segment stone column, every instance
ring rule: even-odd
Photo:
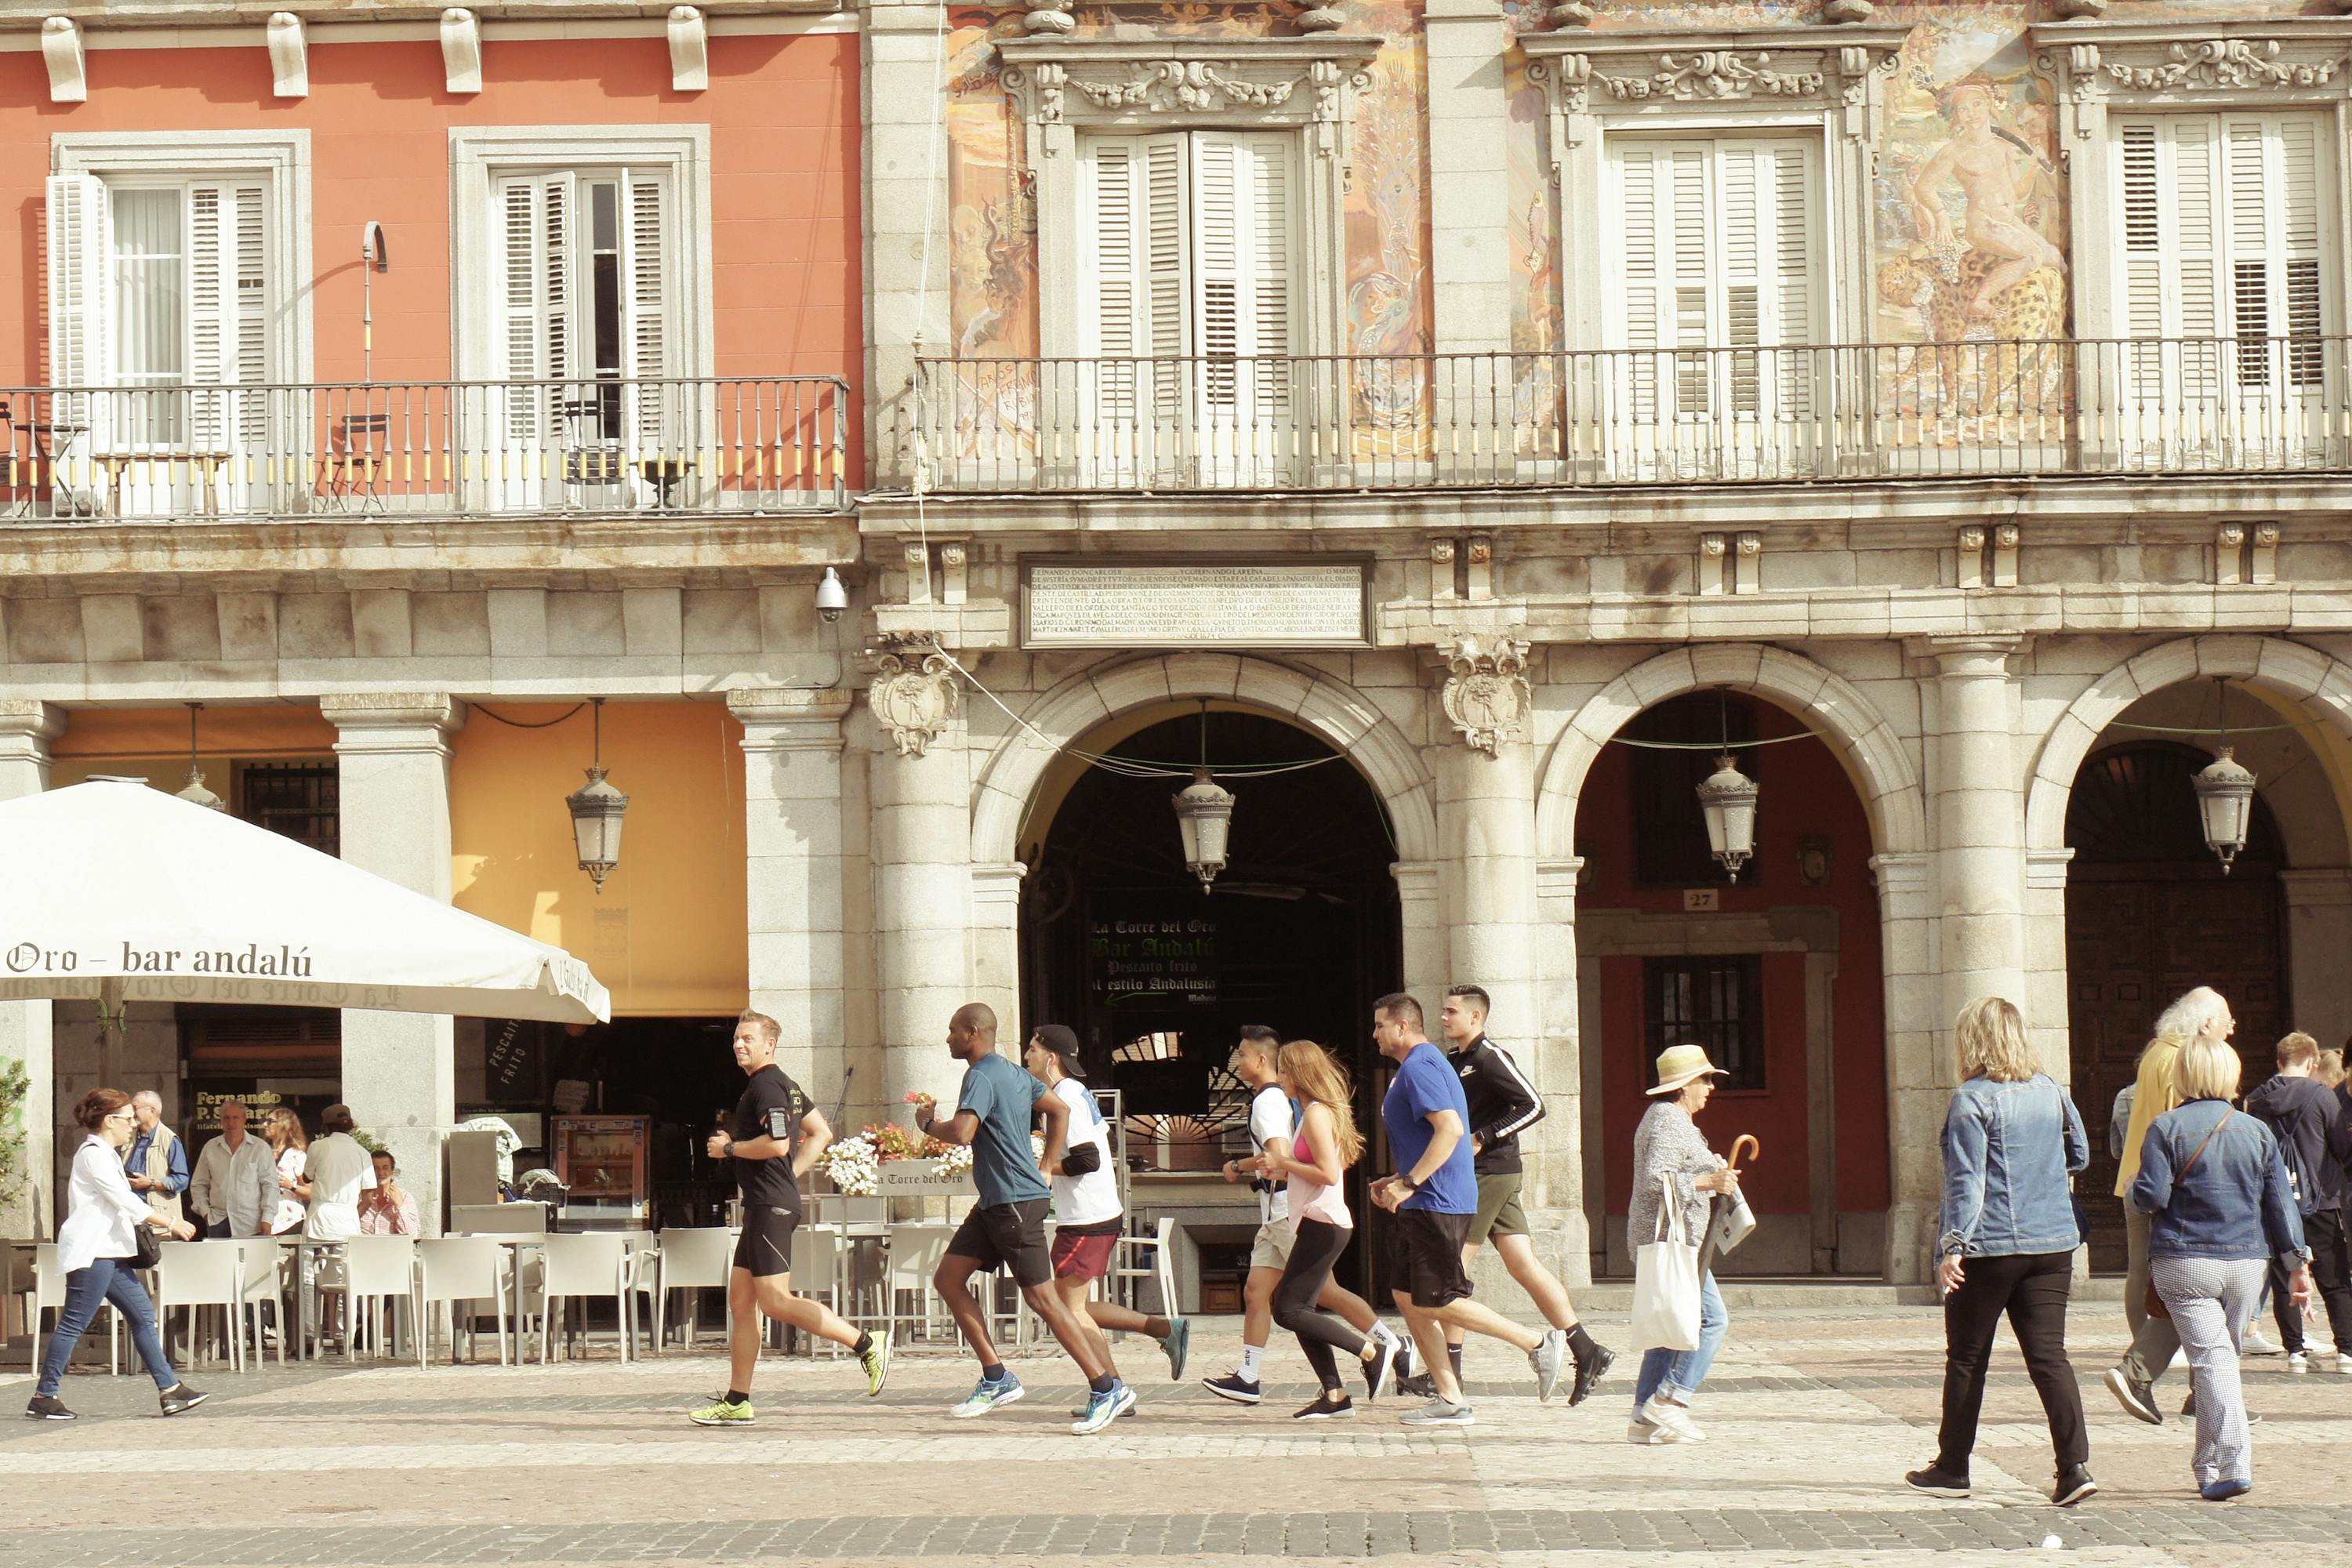
[[[1931,856],[1924,851],[1878,855],[1870,861],[1880,897],[1890,1169],[1884,1269],[1889,1282],[1909,1284],[1925,1281],[1940,1199],[1940,1131],[1952,1079],[1947,1016],[1938,1021],[1943,998],[1937,981],[1935,900]]]
[[[1538,1128],[1548,1152],[1541,1202],[1557,1234],[1559,1251],[1554,1272],[1572,1289],[1590,1285],[1592,1246],[1585,1199],[1584,1079],[1580,1016],[1580,992],[1576,923],[1578,885],[1583,863],[1580,857],[1536,864],[1537,923],[1535,931],[1541,1026],[1539,1052],[1528,1066],[1546,1100],[1547,1116]]]
[[[55,1069],[51,1001],[0,1001],[0,1068],[20,1062],[29,1081],[21,1112],[25,1141],[22,1157],[0,1169],[0,1185],[15,1193],[0,1208],[0,1233],[47,1239],[54,1235]],[[48,743],[65,730],[64,710],[44,702],[0,698],[0,801],[39,793],[47,788],[50,760]]]
[[[444,692],[331,693],[320,699],[321,714],[338,729],[341,858],[348,862],[445,903],[452,895],[448,733],[464,723],[463,708]],[[417,1198],[421,1226],[430,1236],[441,1231],[442,1141],[456,1121],[453,1022],[447,1016],[345,1010],[341,1017],[342,1095],[360,1124],[394,1152],[404,1184]]]
[[[2062,1084],[2071,1086],[2071,1043],[2066,949],[2065,891],[2068,868],[2074,852],[2070,847],[2053,849],[2030,849],[2024,852],[2024,900],[2026,994],[2021,1000],[2037,1054],[2044,1068]]]
[[[922,1089],[949,1102],[961,1078],[943,1040],[953,1010],[976,997],[970,976],[971,902],[971,792],[961,690],[951,667],[919,645],[898,645],[883,654],[868,696],[881,742],[873,772],[876,970],[885,1111],[893,1116],[907,1091]],[[1000,1010],[999,1027],[1009,1032],[1019,1023]]]
[[[1435,347],[1440,355],[1490,355],[1510,349],[1509,225],[1499,218],[1509,207],[1503,56],[1506,38],[1498,0],[1430,0],[1424,8],[1431,235],[1430,270]],[[1509,463],[1511,447],[1490,429],[1475,444],[1468,436],[1491,408],[1511,406],[1508,359],[1447,358],[1436,363],[1434,393],[1442,450],[1490,453],[1482,462]]]
[[[779,1064],[829,1112],[855,1068],[871,1100],[880,1064],[858,1060],[847,1039],[844,1001],[845,942],[842,792],[843,721],[853,700],[847,691],[767,689],[730,690],[726,701],[744,730],[749,1001],[782,1025]]]
[[[948,172],[950,161],[939,97],[937,30],[942,19],[940,0],[869,0],[861,30],[864,77],[862,176],[866,229],[866,364],[869,483],[903,486],[912,476],[915,406],[910,392],[918,338],[937,353],[950,350],[947,280],[950,254]]]
[[[1943,1009],[1935,1027],[1947,1031],[1959,1008],[1976,998],[1995,994],[2025,1006],[2022,888],[2022,794],[2012,749],[2015,721],[2009,658],[2018,646],[2012,638],[1929,638],[1938,670],[1929,803],[1936,845]]]
[[[1016,862],[976,864],[971,868],[971,999],[984,1003],[995,1010],[1009,1040],[1020,1013],[1021,962],[1018,924],[1021,889],[1028,867]]]
[[[2290,1014],[2293,1027],[2313,1035],[2324,1048],[2340,1045],[2352,1032],[2352,968],[2344,959],[2352,950],[2352,869],[2331,868],[2284,871],[2280,878],[2287,906],[2287,960],[2292,986]]]

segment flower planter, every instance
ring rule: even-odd
[[[970,1195],[975,1191],[969,1171],[959,1174],[941,1174],[937,1159],[909,1159],[884,1162],[878,1168],[877,1194],[892,1197],[917,1197]]]

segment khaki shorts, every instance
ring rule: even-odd
[[[1524,1176],[1519,1172],[1481,1175],[1476,1178],[1477,1205],[1466,1239],[1467,1245],[1481,1245],[1491,1237],[1524,1236],[1530,1233],[1518,1198]]]
[[[1285,1268],[1293,1247],[1296,1234],[1286,1218],[1262,1223],[1253,1242],[1249,1262],[1250,1268]]]

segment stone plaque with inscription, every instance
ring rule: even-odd
[[[1024,646],[1043,647],[1360,647],[1368,644],[1368,562],[1307,559],[1233,562],[1034,561],[1026,564],[1023,610]]]

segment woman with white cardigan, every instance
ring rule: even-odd
[[[28,1418],[68,1421],[77,1417],[57,1396],[73,1349],[103,1302],[111,1302],[129,1322],[136,1348],[159,1389],[162,1414],[169,1417],[193,1408],[207,1397],[178,1379],[159,1340],[152,1304],[129,1263],[137,1252],[137,1226],[152,1225],[185,1241],[195,1235],[192,1224],[157,1211],[130,1187],[122,1164],[122,1152],[134,1139],[131,1097],[118,1089],[99,1087],[85,1095],[75,1109],[75,1121],[89,1133],[74,1160],[68,1187],[70,1212],[59,1230],[57,1254],[68,1288],[56,1332],[47,1345]]]

